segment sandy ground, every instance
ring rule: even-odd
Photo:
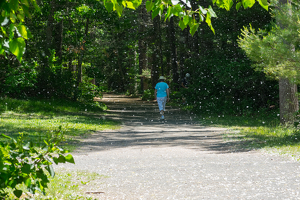
[[[236,151],[235,142],[225,142],[222,137],[226,130],[222,128],[215,128],[202,126],[193,113],[187,113],[175,108],[168,107],[165,115],[166,119],[163,123],[159,119],[158,107],[155,102],[144,102],[136,98],[129,98],[125,96],[106,94],[102,100],[109,106],[109,114],[101,117],[122,121],[122,129],[98,132],[83,140],[78,149],[74,154],[76,165],[66,164],[58,166],[67,170],[83,170],[97,173],[106,177],[97,179],[85,191],[94,192],[93,197],[99,199],[123,199],[134,200],[143,199],[147,200],[186,199],[281,199],[300,199],[300,163],[279,156],[263,153],[259,151]]]

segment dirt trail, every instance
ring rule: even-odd
[[[226,130],[222,128],[214,128],[202,126],[196,119],[193,113],[184,112],[179,109],[167,106],[166,120],[163,124],[160,120],[156,102],[142,102],[137,98],[130,98],[119,95],[105,95],[102,101],[108,105],[109,110],[106,118],[122,121],[122,126],[120,130],[98,132],[83,141],[79,149],[74,154],[76,165],[61,165],[60,167],[70,169],[88,170],[109,177],[97,180],[89,189],[101,193],[93,196],[99,199],[150,199],[157,199],[162,200],[171,199],[300,199],[300,163],[296,162],[274,155],[267,155],[257,151],[236,151],[234,147],[235,143],[222,141],[222,136]]]

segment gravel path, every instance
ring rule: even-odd
[[[235,142],[226,142],[221,138],[226,129],[201,126],[195,119],[194,113],[186,113],[174,108],[167,107],[166,119],[164,123],[159,121],[159,116],[156,103],[152,102],[143,102],[138,99],[117,95],[105,95],[102,101],[108,105],[110,112],[105,117],[116,120],[121,120],[123,124],[121,130],[99,132],[84,140],[74,156],[76,165],[66,164],[59,166],[71,170],[86,170],[107,176],[96,181],[88,190],[102,193],[93,195],[98,199],[120,199],[132,200],[145,199],[149,200],[184,199],[256,199],[300,199],[300,163],[274,155],[264,154],[258,151],[235,151]]]

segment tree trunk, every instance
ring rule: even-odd
[[[174,21],[173,17],[171,17],[169,25],[169,36],[168,36],[170,39],[171,57],[172,70],[173,76],[173,80],[172,80],[174,84],[175,90],[179,88],[179,77],[178,73],[177,56],[176,39],[175,34]]]
[[[295,114],[299,109],[299,104],[297,96],[297,85],[289,80],[283,77],[282,76],[279,80],[279,91],[280,111],[280,122],[283,124],[293,124],[295,119]],[[288,1],[286,0],[279,0],[279,7],[284,5],[288,3]],[[296,49],[291,45],[293,44],[285,44],[289,46],[290,46],[292,52]],[[284,24],[278,23],[278,24],[281,29],[284,29]]]
[[[139,25],[139,33],[140,35],[138,43],[139,55],[139,67],[140,83],[140,93],[144,94],[144,77],[142,77],[143,69],[146,69],[146,45],[144,39],[142,35],[143,35],[145,30],[145,26],[144,15],[146,14],[145,7],[146,6],[142,5],[140,7],[140,13],[139,13],[141,21]]]
[[[159,62],[161,69],[161,75],[164,76],[164,72],[163,59],[162,44],[162,38],[161,27],[161,23],[159,19],[158,26],[158,35],[159,39],[158,37],[159,41],[159,50],[160,64]]]
[[[63,20],[62,18],[59,24],[57,24],[56,28],[57,32],[56,39],[56,54],[58,58],[58,65],[61,65],[62,63],[62,52],[63,36]]]
[[[73,101],[77,101],[79,89],[79,86],[82,81],[82,64],[84,56],[85,46],[85,42],[87,39],[89,24],[89,18],[86,19],[85,30],[84,39],[84,43],[80,44],[79,44],[78,48],[79,48],[78,62],[77,73],[77,80],[76,87],[73,99],[75,100]]]
[[[159,55],[160,57],[159,48],[159,33],[158,35],[159,30],[159,26],[160,20],[159,16],[158,16],[153,19],[153,29],[154,33],[152,37],[153,44],[152,46],[153,50],[152,57],[151,77],[152,88],[154,88],[158,80],[159,76]]]
[[[171,67],[172,69],[171,65],[172,67],[171,60],[171,49],[169,45],[166,49],[165,55],[166,57],[166,70],[167,74],[166,72],[167,75],[171,75]],[[166,22],[167,29],[166,27],[167,37],[166,36],[167,41],[167,45],[168,44],[172,43],[170,41],[170,36],[169,38],[170,32],[170,27],[169,29],[170,24],[168,20]]]
[[[85,29],[84,42],[84,43],[80,44],[80,48],[79,46],[80,51],[78,65],[78,74],[77,78],[78,84],[82,82],[82,64],[84,56],[85,50],[85,41],[86,43],[88,33],[89,23],[89,18],[86,19]]]
[[[282,78],[279,81],[279,91],[280,111],[280,122],[283,124],[291,124],[294,122],[295,116],[295,112],[297,112],[299,110],[298,99],[296,95],[297,93],[297,85],[293,83],[291,83],[288,79]]]
[[[56,0],[51,0],[50,3],[50,9],[48,17],[46,32],[46,55],[49,56],[50,56],[49,48],[50,50],[52,46],[52,42],[53,38],[52,35],[54,24],[54,16]]]

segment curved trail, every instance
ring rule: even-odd
[[[145,199],[149,200],[156,199],[162,200],[171,199],[265,199],[300,199],[300,163],[289,160],[278,156],[266,154],[256,151],[234,151],[235,142],[226,142],[221,139],[226,129],[220,128],[214,128],[201,126],[192,113],[187,113],[167,106],[165,123],[160,122],[156,102],[143,102],[138,99],[117,95],[105,95],[101,101],[105,102],[110,110],[104,117],[122,121],[122,129],[98,132],[83,140],[79,149],[74,154],[76,165],[66,164],[59,166],[63,168],[85,170],[107,176],[96,181],[90,186],[89,191],[102,192],[93,196],[98,199],[123,199],[130,200]]]

